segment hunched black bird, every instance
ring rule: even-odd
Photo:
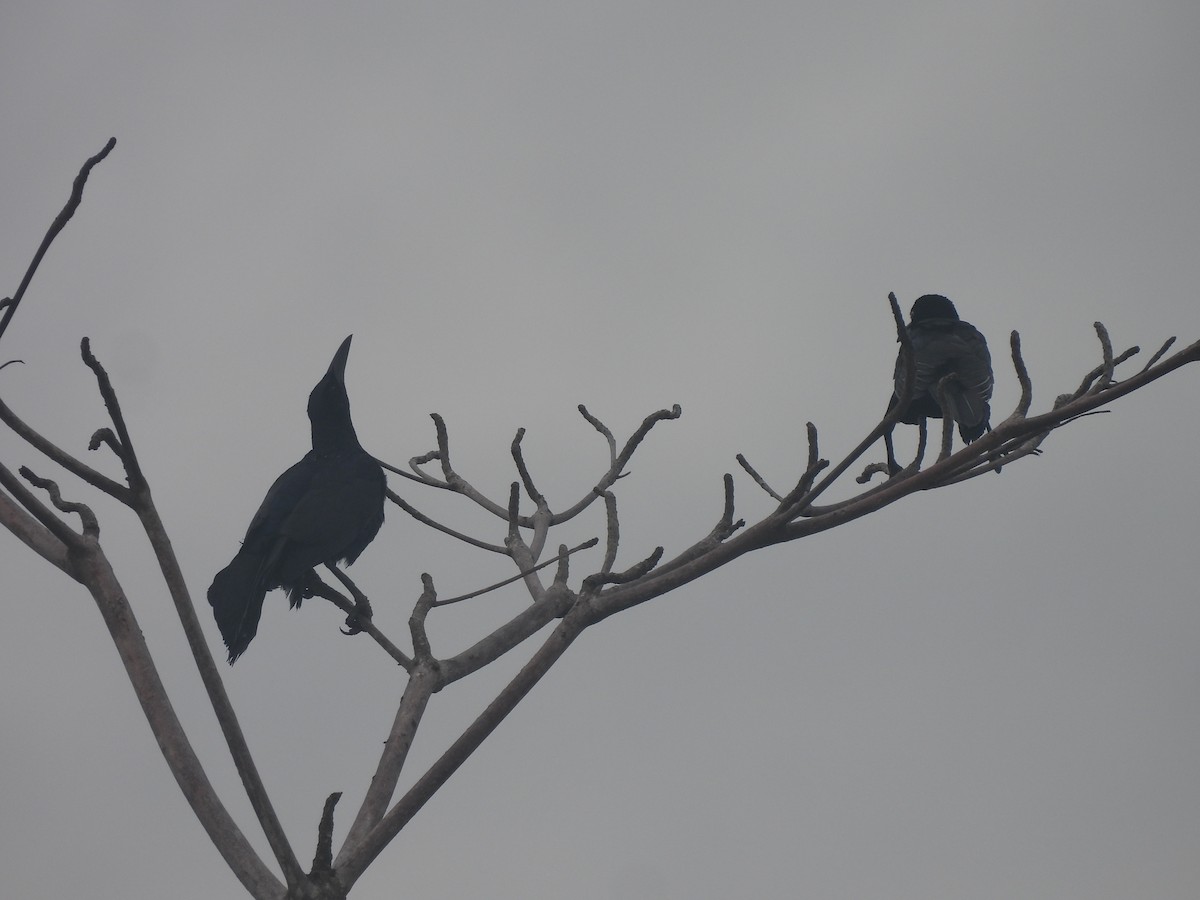
[[[948,418],[956,423],[964,444],[976,440],[990,429],[990,400],[993,388],[991,361],[985,338],[974,326],[960,319],[953,303],[943,295],[929,294],[918,298],[912,307],[907,330],[915,358],[913,391],[899,421],[915,425],[925,418]],[[894,409],[905,392],[906,368],[902,351],[897,358],[894,376],[894,391],[888,409]],[[894,475],[901,470],[896,461],[889,428],[885,435],[889,471]],[[948,408],[944,410],[937,399],[938,385],[944,379],[941,389]]]
[[[293,608],[300,606],[309,572],[319,565],[352,564],[377,534],[383,522],[386,481],[382,467],[361,447],[352,424],[344,377],[352,335],[340,345],[328,369],[310,394],[307,411],[311,424],[312,450],[275,480],[249,525],[242,546],[229,565],[216,575],[207,594],[231,664],[247,649],[256,633],[266,592],[283,587]]]

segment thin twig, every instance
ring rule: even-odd
[[[758,485],[764,491],[773,499],[778,502],[782,503],[783,497],[773,490],[761,475],[756,471],[743,454],[737,453],[736,460]]]
[[[565,545],[560,548],[559,554],[534,566],[532,570],[525,570],[498,582],[477,590],[451,598],[435,601],[431,606],[438,607],[450,605],[477,597],[496,590],[522,579],[533,572],[547,567],[556,563],[563,563],[571,555],[582,550],[589,549],[596,546],[599,542],[598,538],[594,537],[570,549],[566,549]]]
[[[376,463],[386,470],[402,477],[427,486],[446,487],[439,482],[426,476],[414,474],[396,467],[377,457],[372,457]],[[429,459],[422,457],[415,457],[409,460],[411,466],[419,460],[427,463]],[[431,452],[436,454],[436,450]]]
[[[1139,374],[1143,373],[1149,369],[1163,357],[1176,340],[1175,335],[1166,340],[1162,346],[1150,358]]]
[[[488,543],[452,529],[423,514],[397,494],[390,489],[386,489],[385,496],[419,522],[464,542],[485,550],[501,554],[507,554],[506,549],[502,546]]]
[[[608,444],[610,452],[610,467],[615,465],[617,457],[616,441],[612,432],[597,418],[592,415],[583,404],[579,404],[577,408],[580,413],[606,440]]]
[[[17,291],[2,304],[3,315],[0,319],[0,339],[3,336],[45,254],[57,236],[71,219],[81,203],[84,188],[92,169],[108,155],[117,144],[114,136],[107,142],[102,150],[85,162],[74,180],[71,193],[67,203],[52,222],[27,269]]]
[[[136,495],[144,492],[147,488],[117,396],[106,371],[91,351],[89,338],[84,337],[81,342],[81,355],[85,363],[93,372],[96,378],[100,392],[116,432],[116,444],[114,448],[125,470],[130,489]],[[98,445],[94,436],[90,449],[95,449]]]

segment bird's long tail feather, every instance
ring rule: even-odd
[[[959,432],[964,442],[970,442],[979,438],[987,430],[990,413],[989,404],[976,393],[964,387],[956,378],[949,378],[943,385],[944,398],[948,407],[943,413],[959,424]]]
[[[213,609],[215,619],[228,651],[228,660],[231,665],[245,651],[256,633],[267,587],[262,583],[262,561],[258,555],[243,548],[228,565],[216,575],[208,591],[208,600]]]

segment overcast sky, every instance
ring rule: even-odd
[[[355,334],[347,375],[358,433],[371,452],[399,463],[434,446],[429,412],[446,416],[459,471],[496,497],[513,477],[507,446],[519,426],[539,486],[563,509],[604,471],[607,448],[574,409],[581,401],[623,438],[649,411],[681,403],[684,417],[656,428],[620,485],[623,565],[664,544],[671,555],[708,531],[720,510],[722,477],[742,451],[780,485],[799,475],[807,419],[820,428],[822,455],[838,457],[870,429],[887,403],[896,342],[885,296],[944,292],[989,339],[997,362],[996,419],[1017,401],[1006,336],[1020,330],[1040,410],[1100,360],[1092,322],[1105,321],[1120,348],[1199,339],[1200,7],[1193,2],[825,3],[66,3],[8,0],[0,11],[0,295],[12,293],[81,163],[116,135],[117,149],[92,175],[82,209],[47,257],[0,350],[27,363],[0,372],[3,397],[48,436],[79,454],[105,414],[77,351],[84,334],[110,370],[214,649],[221,649],[203,591],[231,556],[270,481],[308,449],[307,397],[344,335]],[[1197,603],[1196,377],[1188,368],[1049,439],[1044,455],[793,545],[766,550],[588,632],[367,873],[354,897],[438,896],[506,900],[720,900],[724,898],[1193,898],[1200,893],[1200,607]],[[20,898],[238,897],[240,888],[188,810],[144,722],[94,605],[81,588],[0,534],[6,628],[0,629],[0,860],[5,895]],[[342,616],[313,600],[297,613],[272,594],[257,639],[226,680],[286,829],[307,864],[324,796],[344,790],[338,840],[366,787],[403,683],[375,645],[336,633]],[[89,489],[63,481],[68,497],[95,503],[104,540],[199,753],[242,828],[266,852],[195,676],[180,629],[132,516]],[[453,543],[394,510],[352,573],[373,598],[378,626],[400,639],[425,570],[447,597],[510,574],[502,559]],[[409,765],[429,763],[533,651],[534,644],[434,698]],[[525,603],[515,588],[433,616],[434,652],[450,656]],[[394,480],[408,499],[491,541],[503,524]],[[760,518],[767,499],[739,474],[739,515]],[[57,473],[4,434],[0,459]],[[592,518],[562,537],[577,542],[603,529]],[[117,472],[104,450],[88,460]]]

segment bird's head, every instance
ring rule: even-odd
[[[345,372],[352,336],[344,340],[336,352],[327,371],[311,392],[308,403],[308,413],[313,429],[314,447],[336,443],[346,436],[356,440],[350,418],[349,401],[345,384]]]
[[[958,320],[959,316],[952,302],[945,296],[933,294],[928,294],[920,297],[915,301],[910,313],[910,325],[933,319],[941,319]]]

